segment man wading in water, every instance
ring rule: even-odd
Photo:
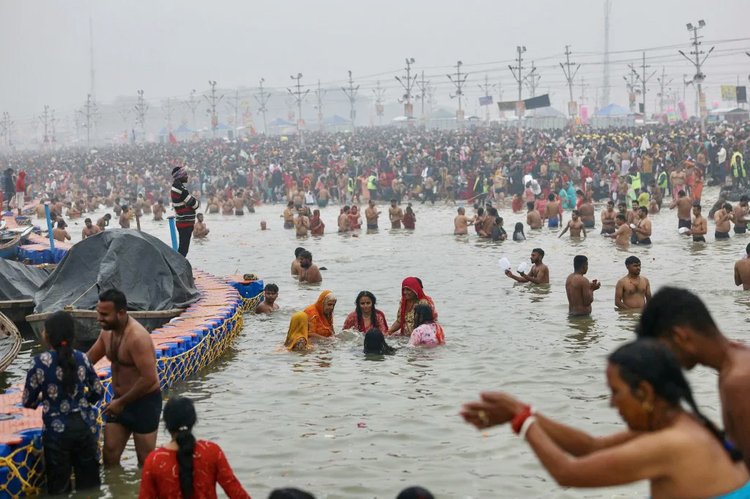
[[[95,364],[105,355],[111,361],[113,398],[103,413],[105,419],[103,456],[105,465],[119,465],[121,455],[132,433],[139,465],[142,465],[147,456],[155,447],[162,402],[154,349],[150,335],[136,320],[128,316],[126,297],[122,292],[112,289],[101,293],[97,305],[98,320],[102,327],[99,337],[87,353],[90,363]]]

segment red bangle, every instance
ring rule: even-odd
[[[527,418],[532,415],[531,405],[524,405],[522,410],[515,415],[511,422],[511,427],[514,433],[518,434]]]

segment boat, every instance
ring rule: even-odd
[[[102,328],[98,321],[98,315],[95,310],[79,309],[72,309],[66,308],[65,311],[71,314],[74,319],[75,329],[76,347],[87,348],[96,341]],[[167,310],[128,311],[128,315],[138,321],[146,330],[150,332],[164,325],[184,311],[181,307]],[[55,312],[43,312],[45,313],[29,314],[25,318],[37,337],[41,341],[45,320]]]
[[[32,231],[34,227],[25,227],[22,229],[7,229],[0,232],[0,258],[13,260],[17,256],[19,247],[23,244],[25,239]]]
[[[6,317],[3,313],[0,313],[0,373],[5,371],[10,365],[19,353],[22,341],[20,333],[11,320]]]
[[[26,316],[33,313],[35,305],[34,296],[40,287],[54,269],[55,265],[26,265],[20,262],[6,259],[0,259],[0,312],[12,321],[23,332],[27,332]]]

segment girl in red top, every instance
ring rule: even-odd
[[[163,413],[165,425],[173,439],[170,443],[151,452],[147,458],[143,468],[139,499],[217,499],[216,485],[217,481],[230,499],[250,499],[249,495],[238,481],[219,446],[209,441],[196,440],[192,433],[192,429],[196,422],[196,414],[192,399],[176,397],[170,399],[165,405]]]

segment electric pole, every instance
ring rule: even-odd
[[[641,92],[636,86],[636,81],[640,78],[638,74],[635,70],[632,65],[629,65],[630,71],[627,75],[622,77],[626,83],[626,87],[628,91],[629,99],[629,108],[631,112],[635,112],[635,105],[636,93]]]
[[[610,52],[609,48],[610,30],[610,16],[612,4],[612,0],[605,0],[604,7],[604,33],[605,37],[604,42],[603,76],[602,85],[603,89],[602,96],[602,100],[598,101],[600,108],[603,108],[610,104]]]
[[[210,96],[203,95],[204,97],[210,106],[211,107],[207,110],[211,117],[211,121],[212,137],[215,138],[216,136],[216,131],[218,127],[218,123],[217,104],[223,99],[224,95],[216,96],[216,88],[217,82],[213,80],[209,80],[208,82],[211,87],[211,91]]]
[[[372,90],[376,100],[375,102],[376,106],[376,113],[379,119],[379,125],[382,125],[382,120],[384,113],[383,98],[385,93],[385,89],[381,88],[379,79],[376,83],[376,88]]]
[[[296,90],[293,91],[287,87],[288,92],[295,98],[298,110],[297,125],[298,137],[300,144],[305,143],[302,134],[302,102],[309,92],[309,88],[302,92],[301,87],[301,78],[303,77],[302,73],[299,73],[295,76],[291,74],[290,78],[296,81]]]
[[[136,105],[134,107],[136,114],[136,124],[140,126],[142,134],[143,140],[146,143],[145,122],[145,117],[149,107],[148,103],[145,102],[144,97],[144,90],[141,89],[136,92],[138,96]]]
[[[532,98],[536,96],[536,89],[542,76],[536,72],[537,68],[535,66],[534,61],[532,61],[531,71],[527,75],[525,78],[525,82],[529,89]]]
[[[705,127],[704,118],[706,109],[705,100],[702,90],[702,84],[705,79],[705,75],[701,72],[701,67],[704,63],[715,47],[711,47],[707,54],[700,49],[701,41],[702,36],[698,36],[698,30],[704,28],[706,25],[705,21],[701,19],[695,27],[691,22],[686,25],[688,31],[692,33],[692,42],[693,50],[689,53],[694,56],[694,60],[689,57],[681,50],[677,51],[685,58],[694,65],[696,72],[693,81],[697,88],[697,96],[701,134],[705,133]],[[700,57],[705,53],[705,57]]]
[[[404,115],[410,120],[413,116],[413,107],[411,102],[412,96],[412,88],[414,87],[417,77],[416,75],[412,77],[411,74],[411,65],[415,63],[415,58],[405,58],[406,66],[406,75],[403,79],[399,76],[395,76],[395,79],[401,84],[405,91],[405,93],[400,101],[404,103]]]
[[[660,114],[664,114],[664,105],[665,87],[669,85],[673,81],[672,79],[666,80],[665,68],[663,65],[662,71],[662,75],[657,80],[660,86],[660,91],[658,96],[659,98],[660,110]]]
[[[174,107],[172,103],[172,98],[167,98],[162,104],[162,111],[164,115],[166,122],[166,128],[168,133],[172,133],[172,119],[174,111]]]
[[[688,86],[693,85],[693,82],[694,83],[692,79],[687,78],[688,74],[683,74],[683,103],[685,106],[686,102],[686,90]],[[699,112],[698,107],[698,101],[696,98],[695,105],[695,114],[697,117]]]
[[[488,83],[489,77],[485,72],[484,84],[479,84],[478,86],[483,92],[483,96],[491,100],[485,104],[486,117],[485,118],[487,126],[490,122],[490,111],[492,91],[498,85]]]
[[[644,116],[644,121],[647,117],[646,108],[646,104],[647,82],[657,73],[654,70],[650,75],[646,76],[646,69],[650,67],[650,65],[646,65],[646,55],[645,50],[642,54],[642,63],[640,67],[642,71],[640,78],[642,86],[642,113]]]
[[[463,64],[460,60],[455,64],[456,70],[455,75],[449,74],[447,76],[449,80],[453,83],[456,88],[456,92],[454,95],[450,95],[451,98],[458,98],[458,105],[457,120],[460,128],[463,126],[464,114],[462,107],[463,86],[468,78],[468,74],[466,73],[462,74],[460,69]]]
[[[585,83],[585,78],[582,76],[581,80],[579,85],[581,90],[581,94],[579,97],[581,104],[581,106],[585,105],[585,104],[587,100],[586,93],[586,89],[589,85]]]
[[[192,127],[194,131],[197,131],[196,114],[197,109],[199,104],[199,101],[196,96],[196,90],[192,89],[189,96],[188,100],[184,101],[184,105],[185,105],[190,109],[192,116]]]
[[[426,121],[425,108],[425,97],[429,90],[430,86],[430,81],[424,79],[424,71],[421,72],[421,77],[419,80],[415,80],[417,88],[421,91],[419,97],[421,101],[421,116],[420,118],[424,125]]]
[[[50,133],[51,137],[50,140],[52,144],[56,143],[56,123],[57,121],[55,117],[55,111],[53,108],[50,112]]]
[[[574,79],[581,65],[570,61],[570,54],[571,56],[570,46],[566,44],[565,48],[566,62],[560,64],[565,76],[567,82],[569,93],[568,111],[571,119],[575,118],[577,110],[573,95],[573,85]],[[571,66],[575,65],[575,70],[571,70]]]
[[[262,115],[263,119],[264,130],[264,134],[267,135],[267,128],[266,115],[267,109],[266,105],[270,97],[270,95],[264,91],[263,84],[265,80],[262,77],[259,82],[259,94],[254,96],[256,101],[259,105],[259,111]]]
[[[348,87],[342,87],[343,92],[345,93],[349,100],[350,104],[350,117],[352,129],[354,132],[355,126],[356,109],[355,111],[356,95],[360,85],[354,87],[352,75],[352,71],[350,69],[347,74],[349,74]]]
[[[85,121],[84,125],[86,129],[86,136],[87,146],[90,146],[91,136],[91,130],[93,126],[94,122],[95,115],[97,112],[97,107],[95,102],[91,94],[87,94],[87,99],[82,112],[81,112]]]
[[[321,89],[320,79],[317,84],[317,90],[315,91],[317,106],[316,104],[315,108],[318,112],[318,120],[319,130],[322,131],[324,130],[323,119],[323,98],[328,91]]]
[[[43,112],[39,117],[42,122],[43,126],[43,144],[48,144],[50,141],[49,133],[50,117],[51,119],[50,113],[50,109],[49,105],[44,105]]]
[[[523,74],[523,58],[522,54],[526,52],[526,46],[517,46],[517,66],[508,66],[512,73],[515,80],[516,80],[518,87],[518,100],[519,104],[522,100],[522,92],[524,79]],[[523,114],[520,104],[517,108],[517,113],[519,118],[521,118]]]
[[[11,120],[10,114],[7,112],[3,112],[2,117],[2,121],[0,121],[0,130],[2,131],[2,135],[5,139],[5,143],[8,147],[12,147],[12,139],[11,137],[12,133],[12,129],[15,123],[15,122]]]
[[[233,122],[234,129],[233,138],[237,133],[237,129],[239,125],[238,121],[239,119],[239,111],[241,102],[239,96],[239,91],[240,90],[236,89],[233,97],[228,97],[227,104],[230,110],[233,111],[234,119],[234,124]]]

